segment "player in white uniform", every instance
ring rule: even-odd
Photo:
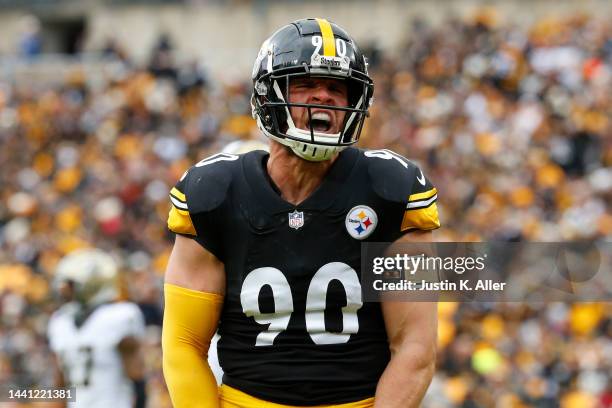
[[[92,408],[102,407],[120,408],[143,407],[145,399],[144,386],[144,370],[140,347],[140,339],[144,333],[144,319],[137,305],[129,302],[112,302],[117,296],[116,281],[118,269],[112,257],[98,250],[83,250],[73,252],[60,261],[56,275],[63,294],[69,301],[56,311],[49,320],[48,335],[51,349],[56,354],[61,371],[58,384],[76,387],[76,402],[68,405],[77,408],[83,407]]]

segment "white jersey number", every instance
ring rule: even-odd
[[[380,150],[371,150],[364,153],[366,157],[373,158],[378,158],[386,160],[395,160],[401,164],[404,168],[408,168],[408,163],[402,157],[395,153],[387,149],[382,149]]]
[[[67,372],[70,384],[75,387],[88,387],[90,384],[91,374],[93,367],[93,347],[85,346],[80,347],[72,353],[66,352],[60,354],[60,358],[61,362],[64,367],[64,371]]]
[[[243,283],[241,291],[241,302],[244,313],[248,317],[254,317],[255,321],[260,324],[269,324],[268,329],[260,333],[257,337],[256,342],[256,346],[272,345],[275,337],[287,328],[293,309],[293,301],[291,292],[288,281],[281,271],[275,268],[269,267],[262,267],[254,270],[248,274]],[[261,313],[258,300],[260,291],[265,285],[269,285],[272,291],[274,300],[275,313]]]
[[[202,160],[195,165],[195,167],[201,167],[219,162],[224,161],[234,161],[239,159],[239,156],[233,154],[225,153],[219,153],[214,155],[213,155]]]
[[[214,155],[213,155],[202,160],[195,164],[195,167],[201,167],[219,162],[224,161],[234,161],[239,159],[239,156],[233,154],[225,153],[219,153]],[[190,170],[186,170],[181,176],[180,181],[183,181]]]
[[[351,334],[357,333],[359,329],[357,312],[362,306],[361,286],[356,271],[347,264],[339,262],[333,262],[324,265],[315,273],[309,285],[306,301],[306,310],[305,314],[306,329],[314,343],[320,345],[345,343],[349,341]],[[253,317],[258,324],[269,324],[267,329],[259,334],[256,339],[256,346],[268,346],[273,344],[275,338],[283,331],[287,329],[293,310],[293,298],[290,286],[285,276],[280,270],[270,267],[263,267],[254,270],[248,274],[243,283],[241,291],[241,302],[243,311],[247,317]],[[336,333],[327,331],[325,325],[325,310],[328,287],[333,280],[339,281],[342,285],[347,296],[346,305],[342,309],[342,332]],[[270,287],[274,301],[274,313],[262,313],[259,306],[259,294],[265,285]]]

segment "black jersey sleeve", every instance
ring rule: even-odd
[[[422,171],[417,165],[400,155],[389,150],[375,150],[364,152],[368,160],[368,171],[374,192],[385,204],[385,218],[392,221],[390,226],[388,222],[383,228],[388,230],[388,237],[395,238],[404,233],[414,230],[432,230],[440,227],[436,202],[437,198],[437,190],[425,176]]]
[[[222,213],[222,208],[228,197],[228,192],[232,182],[232,166],[241,156],[221,153],[203,160],[186,171],[170,192],[171,206],[167,223],[169,230],[175,233],[194,239],[218,258],[223,260],[222,238],[224,217]]]

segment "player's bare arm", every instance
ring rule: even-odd
[[[141,380],[144,378],[144,362],[141,350],[140,341],[134,337],[130,336],[124,338],[119,342],[118,347],[121,356],[124,369],[127,376],[134,381]]]
[[[174,407],[218,407],[217,385],[206,358],[211,339],[217,327],[225,284],[223,265],[211,254],[194,240],[177,235],[165,276],[165,292],[166,302],[162,338],[164,374]]]
[[[382,307],[391,353],[391,359],[379,381],[376,392],[375,401],[375,408],[391,408],[396,407],[409,408],[418,407],[431,381],[435,370],[437,317],[437,304],[430,302],[383,302]]]
[[[117,347],[120,354],[124,370],[128,378],[133,382],[135,398],[133,403],[134,408],[144,408],[146,403],[146,394],[145,371],[144,359],[142,354],[141,341],[137,338],[133,336],[125,336],[119,343]]]
[[[173,249],[169,259],[165,275],[165,283],[182,287],[193,290],[224,295],[225,285],[225,275],[223,265],[216,257],[192,239],[177,235]]]
[[[381,305],[391,352],[391,359],[379,381],[376,392],[375,403],[376,408],[392,408],[396,407],[409,408],[418,407],[432,379],[435,370],[437,327],[437,304],[433,302],[416,302],[386,301]],[[394,243],[398,244],[404,242],[431,242],[433,235],[431,231],[415,231],[404,236]]]

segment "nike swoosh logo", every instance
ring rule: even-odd
[[[419,176],[416,177],[419,183],[424,186],[426,185],[426,181],[421,169],[419,169],[420,174],[420,178]]]

